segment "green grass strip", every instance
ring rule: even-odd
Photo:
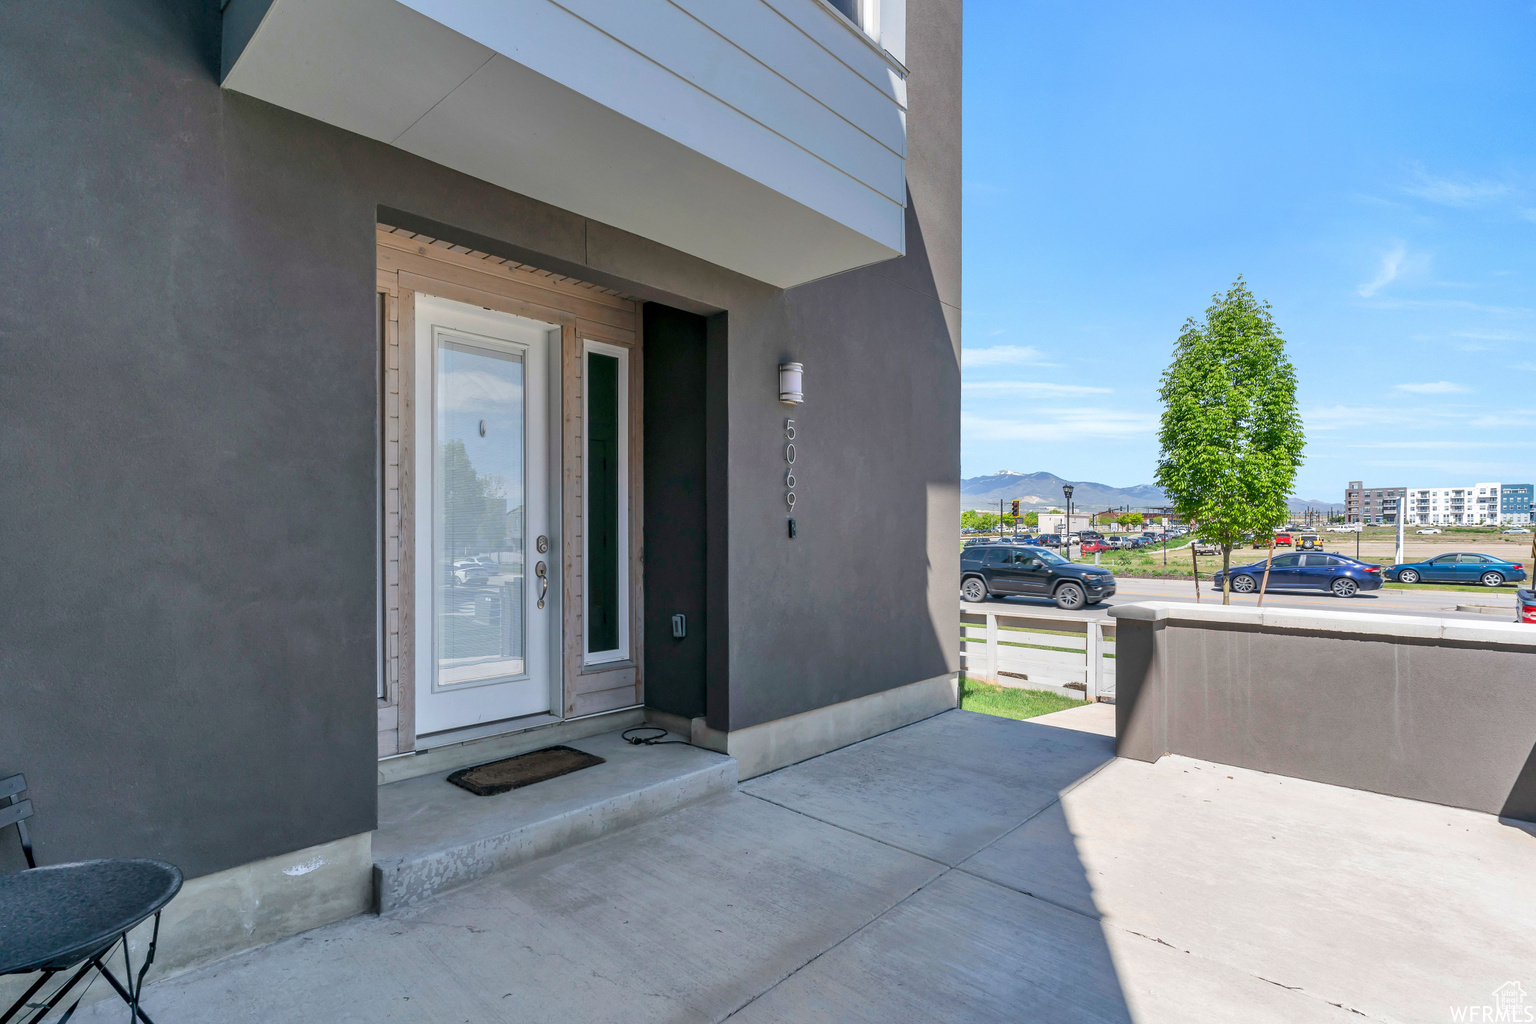
[[[963,673],[960,677],[960,707],[965,710],[1019,720],[1027,719],[1083,705],[1083,701],[1048,691],[999,686],[968,679]]]

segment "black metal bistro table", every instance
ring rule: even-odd
[[[180,869],[162,862],[144,859],[110,859],[61,864],[0,875],[0,975],[42,973],[25,994],[0,1017],[0,1024],[7,1024],[25,1009],[31,1014],[19,1019],[29,1024],[42,1020],[93,969],[100,972],[144,1024],[153,1024],[138,1006],[144,976],[153,960],[158,937],[160,910],[178,893],[183,881]],[[129,955],[126,933],[153,915],[154,930],[136,978]],[[29,1003],[55,975],[75,971],[57,991],[35,1003]],[[105,962],[120,942],[125,971],[124,981],[119,981]]]

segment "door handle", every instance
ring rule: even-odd
[[[537,608],[541,610],[545,607],[545,602],[548,588],[547,569],[545,561],[539,561],[536,566],[535,571],[536,575],[541,582],[541,589],[537,604]]]

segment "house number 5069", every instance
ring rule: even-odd
[[[796,459],[796,428],[794,419],[786,419],[784,430],[785,441],[784,450],[784,456],[786,464],[785,479],[786,494],[785,499],[789,510],[793,511],[796,502],[794,466]]]

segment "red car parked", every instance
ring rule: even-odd
[[[1536,624],[1536,590],[1518,589],[1516,601],[1516,621],[1529,624]]]

